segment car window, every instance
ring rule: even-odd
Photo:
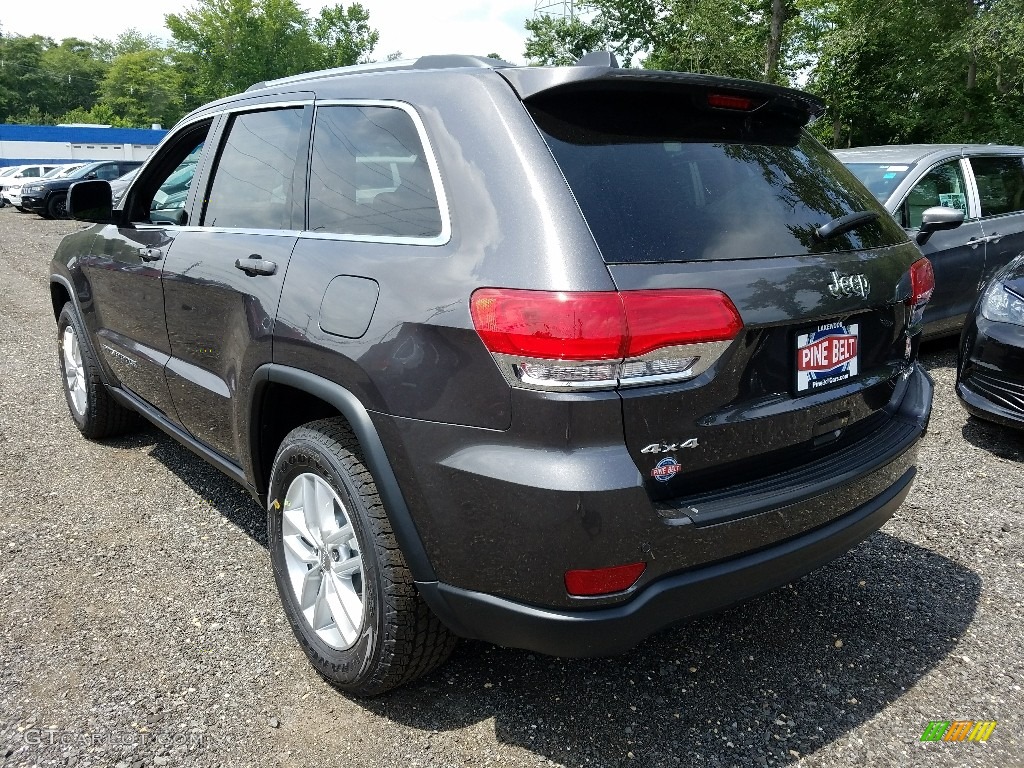
[[[710,110],[690,113],[651,94],[604,91],[551,97],[532,101],[531,112],[579,205],[606,262],[613,263],[689,261],[788,256],[883,247],[906,241],[906,235],[883,207],[832,154],[794,124],[772,117]],[[815,237],[816,228],[836,219],[865,210],[878,217],[849,232],[824,240]]]
[[[880,202],[885,202],[904,179],[910,172],[913,166],[909,164],[883,163],[845,163],[846,165]]]
[[[318,108],[315,122],[309,193],[309,228],[314,231],[352,235],[419,238],[438,236],[442,231],[442,222],[435,187],[421,141],[412,118],[403,109],[377,106],[331,106]]]
[[[114,180],[119,174],[117,165],[106,165],[98,168],[94,171],[97,179],[106,180]]]
[[[30,177],[37,177],[41,174],[38,167],[32,167],[24,170],[20,175],[27,178]]]
[[[944,206],[962,210],[967,216],[968,212],[966,189],[963,173],[958,159],[940,165],[930,170],[915,186],[910,192],[901,207],[901,219],[904,227],[915,229],[920,228],[924,210],[937,206]]]
[[[1021,211],[1024,211],[1024,160],[1019,157],[975,157],[970,160],[978,188],[982,216],[986,217]]]
[[[213,176],[203,220],[205,226],[274,229],[290,229],[293,198],[292,183],[299,152],[303,120],[301,109],[280,109],[236,115],[232,120]]]

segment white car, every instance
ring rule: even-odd
[[[19,172],[24,166],[10,166],[0,169],[0,209],[8,204],[2,195],[3,191],[3,186],[6,179],[11,177]]]
[[[30,179],[36,179],[48,173],[59,166],[51,163],[49,164],[33,164],[20,166],[18,171],[6,177],[0,177],[0,197],[3,201],[20,207],[20,190],[24,181]],[[17,197],[19,202],[15,204],[12,199],[11,191],[13,187],[17,187]]]

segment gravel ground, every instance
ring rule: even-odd
[[[922,357],[938,384],[932,426],[921,451],[921,474],[907,502],[892,521],[854,551],[794,584],[739,607],[657,635],[630,654],[609,660],[562,660],[470,642],[461,642],[450,662],[428,678],[375,701],[353,701],[328,686],[309,668],[282,617],[269,565],[262,512],[237,486],[154,429],[126,439],[91,444],[80,437],[68,416],[57,376],[54,323],[47,290],[49,260],[60,237],[82,225],[48,221],[5,208],[0,213],[0,488],[7,512],[0,524],[0,763],[13,766],[308,766],[333,762],[359,766],[821,766],[1024,766],[1024,653],[1022,631],[1024,437],[966,417],[953,395],[955,345],[932,345]],[[999,720],[988,743],[920,743],[919,737],[929,720]]]

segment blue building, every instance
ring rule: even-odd
[[[146,160],[168,131],[161,129],[132,129],[82,125],[46,126],[0,124],[0,167],[37,163],[69,163],[75,161],[92,161],[113,159]]]

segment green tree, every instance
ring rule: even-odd
[[[325,8],[314,23],[295,0],[198,0],[195,6],[183,13],[166,15],[166,23],[172,34],[177,54],[177,65],[193,96],[210,99],[241,91],[257,82],[296,74],[326,66],[352,63],[367,59],[377,41],[377,33],[368,26],[369,14],[356,2],[346,11],[342,5]]]
[[[379,39],[379,32],[369,26],[369,12],[357,1],[347,8],[340,4],[322,9],[319,16],[312,25],[312,37],[317,46],[315,61],[315,68],[325,68],[345,66],[367,62]]]
[[[46,88],[46,103],[38,105],[47,113],[56,115],[76,107],[91,108],[96,101],[96,89],[108,66],[102,55],[102,46],[75,38],[66,38],[58,45],[46,45],[38,62],[49,82]]]
[[[531,33],[526,43],[525,54],[528,61],[535,65],[572,65],[585,53],[604,48],[608,41],[607,34],[602,18],[588,23],[576,17],[571,19],[542,15],[526,21],[525,28]]]
[[[153,123],[172,125],[182,114],[180,74],[171,66],[167,52],[159,49],[149,48],[119,55],[112,62],[99,88],[101,104],[111,110],[122,122],[139,127],[147,127]]]

